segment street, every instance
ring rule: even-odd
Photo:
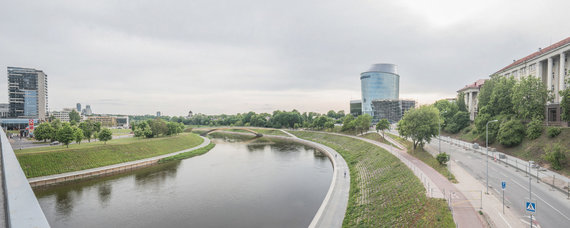
[[[524,223],[529,224],[529,217],[525,209],[525,202],[529,197],[529,178],[525,171],[517,171],[511,166],[507,166],[500,161],[496,161],[489,157],[489,194],[493,194],[499,199],[501,199],[501,181],[506,181],[505,200],[505,205],[513,209]],[[532,177],[531,184],[532,196],[532,200],[536,202],[536,212],[533,218],[540,227],[568,227],[570,223],[570,200],[567,195],[558,190],[553,190],[551,186],[547,185],[541,181],[538,184],[536,178]],[[485,185],[486,181],[486,162],[485,155],[477,152],[470,151],[441,140],[441,151],[451,155],[451,159],[457,163],[474,177]],[[439,145],[439,141],[436,137],[429,145],[437,149]],[[536,168],[531,170],[536,173]]]

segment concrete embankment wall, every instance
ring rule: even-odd
[[[89,178],[108,176],[133,170],[157,164],[159,160],[168,157],[202,148],[210,144],[210,140],[205,137],[201,137],[205,140],[201,144],[195,147],[176,152],[158,156],[140,160],[122,163],[101,167],[65,173],[46,176],[31,178],[27,179],[31,187],[37,187],[56,184],[71,181]]]

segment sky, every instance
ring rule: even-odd
[[[8,102],[6,67],[13,66],[40,69],[48,75],[49,109],[53,111],[74,107],[76,103],[89,104],[94,113],[137,114],[154,114],[159,110],[164,115],[186,116],[188,112],[210,114],[254,112],[271,112],[275,110],[291,110],[323,112],[330,110],[348,110],[350,99],[360,99],[360,74],[376,63],[392,63],[398,65],[400,77],[400,98],[416,99],[420,104],[429,104],[441,98],[456,97],[456,91],[478,79],[485,78],[513,61],[570,36],[567,12],[570,0],[486,0],[472,1],[450,0],[414,1],[349,0],[277,1],[256,0],[228,1],[211,0],[151,1],[100,0],[96,1],[24,1],[0,1],[0,69],[0,102]]]

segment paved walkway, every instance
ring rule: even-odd
[[[346,161],[333,149],[324,145],[311,141],[299,138],[288,132],[281,130],[292,137],[269,135],[264,135],[263,137],[283,139],[292,141],[304,144],[318,149],[328,156],[333,166],[333,174],[332,181],[326,196],[311,223],[308,227],[312,228],[314,227],[331,228],[341,227],[346,213],[350,189],[350,173]]]
[[[187,149],[172,153],[162,155],[145,159],[122,163],[106,166],[83,170],[52,175],[46,176],[37,177],[28,179],[30,185],[34,186],[38,183],[43,183],[50,182],[54,180],[66,180],[71,179],[75,180],[80,178],[89,177],[105,173],[105,171],[111,170],[115,170],[124,167],[130,167],[145,163],[152,163],[156,162],[161,159],[164,158],[187,152],[204,147],[210,144],[210,140],[205,137],[201,137],[205,140],[201,144],[195,147]],[[79,178],[73,178],[77,176]]]
[[[350,137],[368,142],[381,147],[389,151],[397,157],[413,171],[427,187],[426,188],[428,196],[432,197],[448,199],[448,202],[459,201],[466,201],[467,197],[452,184],[447,178],[443,176],[431,167],[420,160],[407,153],[407,152],[401,144],[387,136],[386,139],[399,148],[395,148],[391,146],[372,140],[354,136],[348,136]],[[484,224],[481,218],[472,206],[467,207],[464,205],[451,203],[451,208],[453,217],[457,227],[484,227]]]
[[[5,215],[6,215],[5,210],[6,210],[5,206],[6,207],[4,191],[4,182],[5,182],[3,174],[3,166],[1,161],[2,159],[2,153],[0,152],[0,198],[0,227],[6,227],[6,223],[7,223]],[[3,133],[4,132],[0,132],[1,133]]]

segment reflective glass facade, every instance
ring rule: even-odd
[[[392,64],[374,64],[369,71],[361,73],[361,77],[362,107],[362,113],[365,114],[374,115],[372,104],[372,100],[392,100],[399,99],[399,79],[400,77],[397,73],[396,66]]]

